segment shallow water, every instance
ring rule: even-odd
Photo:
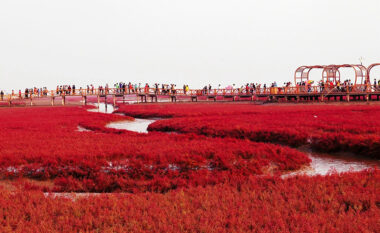
[[[156,121],[158,119],[143,119],[135,118],[135,120],[133,121],[127,121],[129,120],[123,121],[113,122],[106,125],[106,127],[110,128],[126,130],[132,131],[140,133],[148,133],[148,129],[147,131],[149,124],[150,124]]]
[[[90,104],[93,105],[97,108],[87,110],[91,112],[110,113],[108,114],[110,114],[117,109],[111,104],[107,104],[103,103],[98,104],[96,103],[94,104]]]
[[[123,195],[120,193],[78,193],[70,192],[72,193],[65,192],[61,193],[57,192],[44,192],[43,194],[45,198],[64,198],[69,199],[73,201],[75,201],[80,198],[96,197],[105,196],[110,196],[110,195],[114,196]]]
[[[134,122],[129,120],[114,122],[112,122],[106,125],[106,127],[111,128],[118,129],[127,130],[140,133],[148,133],[147,129],[149,125],[159,119],[160,118],[149,119],[145,119],[135,118]],[[101,103],[100,104],[94,103],[96,104],[92,104],[97,108],[87,110],[91,112],[96,112],[112,114],[116,109],[113,105],[109,104]],[[89,131],[79,126],[78,127],[78,131],[82,132],[85,131]],[[120,114],[118,113],[113,113],[116,114]],[[123,115],[125,114],[121,114],[119,115]]]
[[[78,132],[90,132],[91,130],[85,128],[80,126],[78,126],[77,129]]]
[[[367,169],[376,167],[380,168],[380,160],[369,159],[345,153],[335,154],[332,155],[330,154],[317,153],[309,151],[310,152],[305,152],[309,157],[312,161],[310,165],[301,170],[289,173],[282,177],[286,177],[296,175],[303,175],[303,174],[312,176],[315,175],[326,175],[332,172],[339,172],[337,173],[352,171],[359,171]]]

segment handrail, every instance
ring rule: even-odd
[[[190,96],[238,96],[267,95],[289,95],[312,94],[341,93],[349,94],[380,93],[380,85],[362,84],[356,85],[312,86],[309,85],[301,86],[273,87],[250,89],[243,88],[227,89],[193,89],[186,91],[182,89],[142,88],[135,90],[131,90],[119,88],[111,88],[79,89],[68,91],[55,91],[57,90],[46,91],[42,93],[21,93],[21,95],[17,94],[4,94],[4,96],[0,96],[1,100],[11,100],[36,98],[51,97],[82,96],[115,95],[145,95]]]

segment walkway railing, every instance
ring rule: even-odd
[[[60,90],[55,90],[29,93],[7,94],[0,96],[0,100],[5,101],[21,99],[28,99],[49,97],[78,96],[82,97],[87,96],[122,95],[144,95],[153,96],[157,95],[178,96],[222,96],[226,97],[239,96],[273,96],[296,95],[310,95],[337,94],[372,94],[380,93],[380,86],[376,85],[354,85],[352,86],[307,86],[285,87],[274,87],[250,89],[243,88],[227,89],[190,89],[192,90],[176,89],[148,88],[127,89],[129,88],[104,88]]]

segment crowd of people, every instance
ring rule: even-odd
[[[380,80],[378,81],[374,80],[373,86],[369,85],[366,80],[364,81],[363,85],[356,85],[356,87],[350,79],[348,79],[341,82],[342,81],[338,80],[335,82],[328,80],[324,82],[323,80],[318,83],[318,85],[312,85],[315,83],[312,81],[306,81],[308,82],[303,81],[296,84],[296,88],[301,92],[348,92],[357,91],[362,92],[367,90],[372,91],[380,91],[379,87],[380,85]],[[357,89],[355,90],[354,91],[354,86]]]
[[[39,88],[36,87],[32,88],[27,88],[23,91],[19,90],[16,94],[14,90],[12,90],[10,95],[12,98],[16,97],[21,99],[22,98],[29,98],[32,96],[38,97],[47,96],[49,92],[47,88],[48,87],[43,87]],[[2,89],[0,92],[0,99],[3,100],[4,100],[5,93]]]
[[[88,85],[84,88],[78,88],[74,85],[58,85],[55,91],[49,91],[46,87],[38,88],[27,88],[22,92],[20,89],[17,94],[13,89],[10,97],[15,98],[24,98],[39,97],[51,95],[82,95],[99,94],[103,95],[108,94],[145,94],[147,93],[159,95],[173,95],[177,94],[194,95],[207,95],[236,92],[243,94],[258,94],[267,93],[274,89],[276,93],[281,92],[285,93],[302,92],[352,92],[355,85],[349,80],[333,82],[329,80],[325,81],[320,81],[316,86],[314,82],[309,80],[296,83],[295,90],[291,82],[285,82],[282,87],[279,87],[275,81],[269,85],[256,83],[248,83],[239,87],[235,87],[235,84],[222,88],[220,84],[215,88],[213,88],[210,83],[199,90],[190,90],[189,85],[185,84],[182,89],[177,89],[177,85],[173,84],[163,84],[155,83],[151,86],[146,82],[144,86],[140,83],[130,83],[120,82],[116,83],[110,88],[108,84],[102,85],[96,87],[92,84]],[[375,91],[380,91],[380,81],[375,79],[371,88]],[[362,89],[357,89],[354,91],[366,91],[368,87],[367,83],[363,83],[365,84],[358,87]],[[0,94],[1,100],[4,100],[5,93],[1,90]]]

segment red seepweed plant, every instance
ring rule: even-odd
[[[209,232],[378,232],[380,213],[378,204],[380,195],[379,186],[380,174],[379,170],[356,173],[336,174],[315,177],[299,176],[287,179],[282,179],[278,177],[248,177],[238,182],[222,183],[211,186],[172,190],[166,194],[153,193],[139,193],[131,195],[123,194],[104,194],[77,196],[72,194],[61,197],[34,191],[18,190],[11,192],[0,187],[0,216],[2,220],[0,224],[0,232],[147,232],[196,232],[200,231]]]
[[[279,176],[285,172],[298,169],[309,164],[310,160],[305,154],[289,147],[270,143],[278,143],[292,146],[307,145],[326,151],[351,150],[360,155],[378,155],[378,137],[379,131],[378,106],[304,106],[260,107],[246,104],[238,105],[225,104],[207,105],[178,104],[174,105],[141,105],[120,107],[119,112],[124,112],[129,117],[88,112],[82,107],[16,108],[0,109],[0,208],[0,232],[238,232],[379,232],[380,174],[378,169],[323,176],[297,176],[284,179]],[[106,128],[106,124],[112,121],[131,120],[137,117],[171,117],[171,119],[160,120],[150,125],[151,133],[145,134]],[[169,134],[155,131],[176,131],[184,134]],[[50,193],[55,192],[87,192],[83,194]],[[79,126],[90,131],[77,131]]]
[[[4,143],[1,149],[0,164],[0,172],[5,177],[11,178],[24,177],[33,179],[54,181],[55,185],[50,191],[68,192],[72,191],[81,192],[144,192],[148,191],[163,192],[182,187],[213,185],[229,181],[239,177],[269,173],[280,173],[284,171],[299,169],[302,165],[307,165],[310,161],[305,154],[286,147],[233,139],[210,138],[194,134],[178,135],[170,135],[163,133],[140,134],[133,132],[105,128],[106,122],[131,119],[126,117],[87,112],[80,108],[24,108],[8,111],[0,116],[3,127],[1,136]],[[88,132],[77,132],[78,125],[93,130]]]
[[[148,116],[153,115],[157,117],[170,115],[172,118],[155,122],[148,127],[150,131],[193,133],[214,137],[221,137],[244,138],[253,141],[277,143],[296,147],[309,144],[314,150],[330,152],[348,151],[360,156],[379,158],[380,154],[380,106],[348,105],[344,106],[328,105],[259,106],[244,104],[231,106],[231,111],[228,111],[230,105],[224,104],[211,105],[207,104],[194,105],[188,104],[167,106],[169,110],[161,115],[159,113],[159,107],[141,106],[121,106],[118,111],[131,116]],[[217,114],[210,114],[215,110]]]

